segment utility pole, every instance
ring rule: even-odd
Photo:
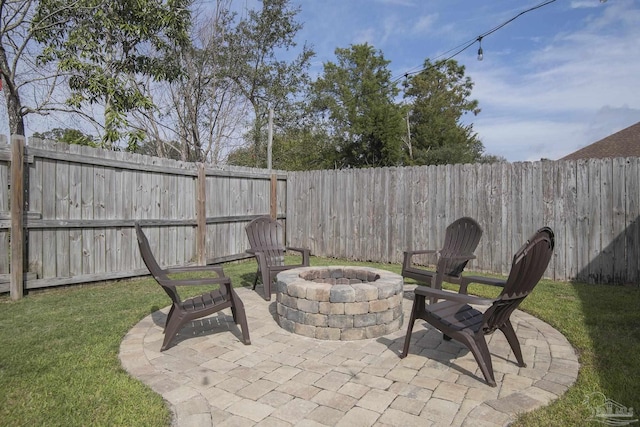
[[[270,171],[272,168],[272,155],[273,133],[273,115],[274,113],[272,108],[269,109],[268,124],[268,145],[267,150],[268,148],[267,159],[267,166]]]

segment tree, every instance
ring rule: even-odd
[[[275,130],[272,150],[273,168],[280,170],[297,171],[325,169],[333,169],[335,165],[335,147],[330,144],[326,134],[304,125],[297,127],[285,127]],[[245,146],[233,151],[229,154],[228,161],[232,165],[251,167],[255,165],[256,161],[252,147]],[[266,164],[266,152],[259,159],[259,164]]]
[[[60,80],[64,80],[64,76],[59,73],[52,67],[37,63],[36,58],[40,51],[39,47],[34,39],[34,33],[42,29],[33,19],[38,2],[34,0],[13,0],[9,1],[0,1],[0,81],[5,100],[10,134],[25,135],[25,118],[30,114],[47,114],[52,111],[65,112],[71,112],[63,103],[57,101],[55,96]],[[67,8],[66,4],[60,3],[60,8]],[[28,94],[25,101],[22,95]]]
[[[99,143],[94,136],[84,134],[81,130],[67,128],[63,129],[59,128],[55,128],[45,132],[34,132],[33,137],[45,140],[50,140],[54,141],[93,147],[98,147]]]
[[[253,128],[249,135],[252,142],[254,166],[266,166],[259,161],[265,151],[264,134],[269,108],[279,111],[285,110],[297,93],[304,88],[308,79],[307,69],[314,52],[305,45],[300,53],[290,61],[278,59],[278,53],[284,54],[295,46],[294,37],[302,26],[295,20],[300,8],[291,8],[288,0],[262,0],[262,7],[261,11],[249,10],[247,19],[240,21],[228,39],[229,45],[225,55],[225,61],[232,73],[230,77],[242,94],[252,106],[253,114]]]
[[[381,52],[366,43],[345,49],[336,49],[337,64],[332,62],[325,63],[323,74],[313,83],[313,106],[320,115],[329,114],[327,125],[337,153],[337,167],[375,167],[400,165],[402,158],[402,148],[403,122],[400,107],[393,101],[398,92],[397,86],[391,81],[391,74],[387,67],[389,61],[385,60]]]
[[[230,147],[238,141],[239,130],[246,116],[247,103],[230,77],[230,72],[223,58],[228,45],[227,37],[230,32],[233,15],[230,11],[230,0],[218,0],[214,8],[194,16],[190,46],[178,49],[174,54],[181,65],[182,73],[176,81],[159,83],[147,78],[143,92],[147,93],[157,107],[149,111],[134,112],[132,123],[146,134],[140,152],[187,161],[207,162],[217,164],[223,161]]]
[[[70,74],[69,85],[72,93],[67,101],[70,106],[79,110],[84,104],[102,103],[104,107],[104,131],[103,142],[110,148],[124,136],[128,136],[129,147],[134,148],[143,136],[138,132],[128,132],[128,112],[153,109],[152,101],[141,92],[136,79],[147,75],[156,80],[173,80],[180,75],[180,66],[171,53],[175,51],[175,46],[188,45],[189,7],[191,0],[139,0],[134,2],[116,1],[78,0],[69,3],[65,0],[39,0],[33,21],[34,37],[45,46],[39,61],[44,64],[56,62],[60,71]]]
[[[432,63],[427,59],[424,64],[423,71],[416,75],[408,78],[405,83],[405,98],[410,100],[409,122],[410,134],[406,152],[406,164],[421,165],[459,163],[472,163],[480,160],[484,148],[473,129],[473,125],[461,125],[460,120],[463,115],[469,113],[476,115],[480,112],[477,100],[469,100],[473,86],[471,79],[464,76],[464,66],[458,65],[455,60],[450,60]]]

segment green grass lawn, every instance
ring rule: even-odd
[[[31,292],[22,300],[12,303],[6,294],[0,298],[0,426],[155,426],[170,425],[170,414],[161,397],[140,382],[130,377],[120,366],[118,355],[120,341],[129,329],[148,314],[169,304],[169,300],[160,287],[149,278]],[[565,335],[578,352],[581,367],[577,383],[559,399],[548,406],[521,416],[515,426],[588,426],[589,410],[583,402],[587,394],[599,392],[627,407],[640,408],[640,289],[542,281],[521,308],[550,324]],[[224,265],[225,271],[235,286],[250,286],[255,272],[255,261]],[[350,264],[367,265],[399,272],[401,266],[349,262],[312,257],[312,265]],[[471,285],[470,292],[487,296],[494,295],[497,289]],[[186,289],[184,295],[197,293],[198,289]]]

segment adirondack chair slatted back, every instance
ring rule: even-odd
[[[511,314],[532,291],[543,275],[551,259],[554,248],[554,233],[550,228],[544,227],[537,231],[535,235],[521,247],[514,256],[509,276],[501,293],[495,302],[484,314],[483,330],[487,335],[498,329],[508,321]]]
[[[168,278],[164,271],[157,262],[151,250],[148,239],[142,229],[139,223],[136,223],[135,226],[137,239],[140,252],[144,262],[148,270],[175,304],[180,302],[180,298],[175,287],[167,283]]]
[[[246,226],[246,232],[251,249],[262,252],[265,256],[266,261],[269,266],[283,265],[284,261],[285,247],[283,243],[283,236],[282,225],[269,217],[259,217]]]
[[[469,260],[460,261],[462,260],[448,259],[446,255],[473,254],[478,245],[483,232],[479,224],[473,219],[469,217],[463,217],[451,223],[446,229],[444,244],[440,252],[440,256],[438,265],[438,269],[442,269],[445,275],[457,277],[461,275]]]

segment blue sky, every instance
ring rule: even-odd
[[[465,122],[472,122],[488,154],[503,156],[509,161],[534,161],[543,158],[556,159],[640,121],[640,0],[558,0],[522,15],[496,32],[483,38],[484,61],[477,61],[478,43],[455,57],[475,84],[472,97],[478,100],[482,111],[478,116],[465,116]],[[300,45],[306,41],[317,52],[311,72],[320,73],[324,62],[335,61],[334,49],[367,42],[382,52],[394,77],[418,70],[426,58],[437,59],[444,53],[471,40],[543,1],[494,0],[490,1],[455,0],[292,0],[301,10],[298,19],[305,26],[296,39]]]

